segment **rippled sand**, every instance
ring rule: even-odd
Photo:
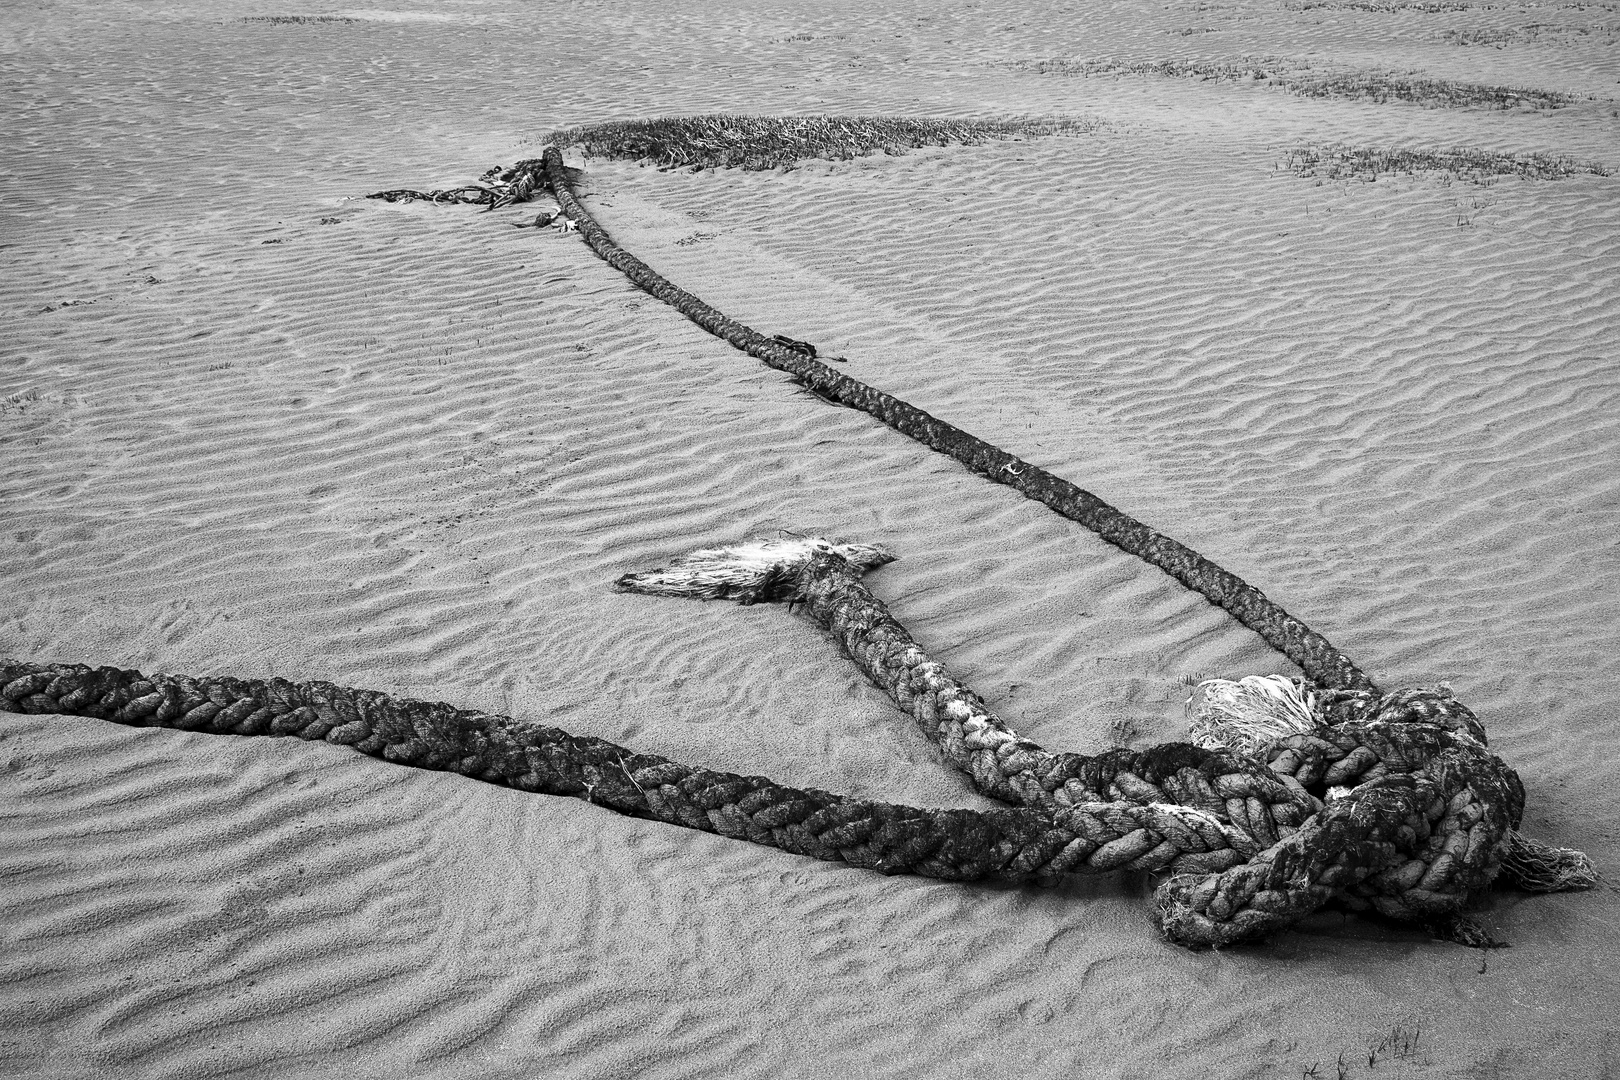
[[[1065,115],[1098,121],[1094,134],[810,164],[788,173],[668,173],[590,160],[587,202],[625,246],[732,316],[849,358],[847,370],[1099,493],[1262,587],[1390,686],[1450,681],[1526,781],[1528,831],[1617,867],[1612,791],[1620,779],[1620,469],[1620,178],[1320,181],[1283,167],[1290,148],[1337,143],[1567,155],[1620,171],[1620,4],[1127,3],[1111,6],[579,2],[542,13],[498,0],[385,11],[218,5],[14,4],[0,26],[0,177],[0,655],[186,672],[320,678],[529,717],[711,767],[920,805],[985,805],[812,624],[774,609],[617,595],[610,581],[684,550],[785,527],[884,543],[902,556],[870,580],[903,620],[1020,731],[1057,750],[1176,739],[1189,682],[1283,667],[1255,637],[1157,572],[851,411],[828,407],[634,289],[571,236],[509,228],[533,214],[362,201],[377,188],[448,186],[537,151],[547,129],[593,121],[706,111]],[[1620,908],[1614,892],[1493,899],[1480,918],[1515,947],[1486,956],[1384,923],[1326,913],[1264,945],[1193,954],[1158,939],[1139,879],[1044,890],[895,879],[294,741],[224,738],[53,717],[0,716],[0,1075],[34,1077],[1300,1077],[1599,1076],[1620,1067]],[[1019,63],[1050,58],[1238,62],[1245,56],[1571,93],[1564,109],[1498,111],[1303,97],[1255,80],[1041,74]]]

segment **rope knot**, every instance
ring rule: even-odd
[[[1165,934],[1186,943],[1220,945],[1275,930],[1330,900],[1436,926],[1445,936],[1476,943],[1490,939],[1460,915],[1466,900],[1504,871],[1520,886],[1541,889],[1590,887],[1597,879],[1589,860],[1576,851],[1548,848],[1517,833],[1525,795],[1517,774],[1487,748],[1483,725],[1446,687],[1403,689],[1380,695],[1364,691],[1322,691],[1299,680],[1273,676],[1203,683],[1189,701],[1190,727],[1203,743],[1240,743],[1324,802],[1320,811],[1298,829],[1240,867],[1206,878],[1182,875],[1162,884],[1156,898]]]

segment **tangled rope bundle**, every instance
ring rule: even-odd
[[[1006,484],[1166,572],[1233,615],[1297,665],[1306,677],[1206,683],[1193,702],[1194,741],[1087,756],[1051,753],[1008,729],[974,692],[927,655],[861,581],[865,572],[893,558],[880,548],[804,537],[694,553],[664,569],[620,578],[619,588],[649,594],[803,604],[869,677],[916,721],[979,792],[1012,805],[995,811],[929,810],[861,800],[693,767],[531,722],[315,682],[192,677],[0,659],[0,711],[91,716],[128,724],[243,735],[291,735],[341,744],[390,761],[455,772],[529,791],[581,797],[615,810],[861,867],[954,880],[989,877],[1042,880],[1121,869],[1162,872],[1155,907],[1164,935],[1184,945],[1220,946],[1273,933],[1333,900],[1423,924],[1447,938],[1482,947],[1497,944],[1461,913],[1471,895],[1501,877],[1531,891],[1589,888],[1598,878],[1585,855],[1533,841],[1518,832],[1525,793],[1515,772],[1488,750],[1483,725],[1445,689],[1384,692],[1329,642],[1235,575],[1070,483],[819,362],[813,348],[744,327],[675,286],[612,241],[574,196],[557,149],[486,176],[482,185],[437,192],[390,191],[373,196],[509,205],[549,189],[595,252],[641,287],[726,341],[793,377],[825,399],[858,409],[995,482]]]

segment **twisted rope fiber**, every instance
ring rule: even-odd
[[[1167,815],[1151,807],[1116,804],[1079,804],[1056,816],[1024,807],[988,811],[924,809],[852,799],[814,789],[794,789],[757,776],[742,776],[693,767],[531,722],[325,683],[151,674],[108,667],[32,663],[0,658],[0,712],[86,716],[129,725],[223,734],[289,736],[338,744],[384,760],[463,775],[532,792],[579,797],[625,813],[891,874],[908,873],[947,880],[993,878],[1050,880],[1064,874],[1167,865],[1160,844],[1143,840]]]
[[[816,552],[796,576],[787,575],[784,598],[805,603],[811,616],[830,633],[873,683],[886,691],[940,748],[945,759],[968,777],[979,794],[1060,815],[1076,806],[1102,803],[1152,805],[1172,815],[1158,831],[1176,834],[1139,837],[1145,853],[1153,840],[1169,845],[1157,858],[1143,860],[1137,868],[1206,871],[1234,866],[1291,832],[1321,806],[1303,787],[1251,758],[1183,743],[1163,745],[1139,752],[1119,748],[1091,757],[1070,753],[1053,754],[1011,731],[976,693],[925,652],[860,579],[863,569],[836,550]],[[639,575],[626,575],[617,585],[639,592]],[[1169,809],[1178,805],[1199,812],[1190,816]],[[768,597],[744,593],[738,598],[750,602]],[[1200,833],[1197,840],[1180,833],[1185,827]]]

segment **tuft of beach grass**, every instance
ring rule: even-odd
[[[760,116],[712,114],[706,115],[602,123],[553,131],[546,140],[560,147],[580,147],[587,157],[651,161],[664,168],[741,168],[749,171],[792,167],[800,162],[817,159],[844,160],[877,153],[896,155],[919,147],[982,143],[993,139],[1080,134],[1098,130],[1099,121],[1079,119],[1000,119],[978,120],[922,119],[881,116]]]

